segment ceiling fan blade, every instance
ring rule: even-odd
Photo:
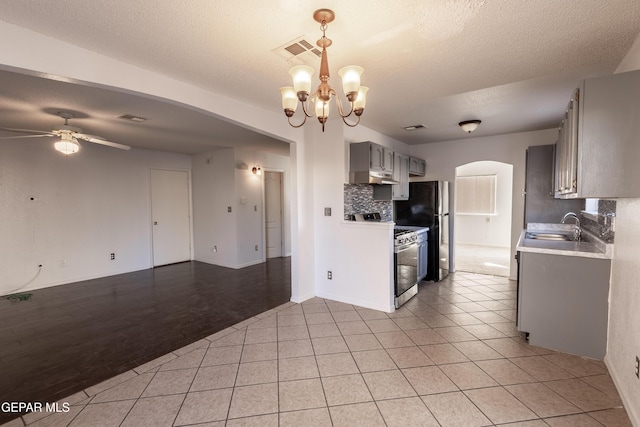
[[[41,137],[50,137],[54,135],[48,134],[42,134],[40,135],[30,135],[16,136],[12,136],[0,137],[0,139],[8,139],[6,140],[13,139],[34,138]]]
[[[30,133],[39,134],[45,134],[42,136],[53,136],[53,134],[49,131],[32,130],[28,129],[20,129],[12,128],[0,127],[0,130],[4,130],[14,132]]]
[[[74,137],[78,138],[94,143],[112,147],[125,150],[129,150],[132,148],[129,146],[109,141],[97,136],[84,134],[75,134]]]

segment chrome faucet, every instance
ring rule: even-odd
[[[570,219],[574,219],[575,220],[575,224],[574,237],[576,241],[580,241],[581,237],[581,231],[580,220],[577,214],[573,212],[567,212],[563,217],[561,221],[561,224],[565,224],[566,220]]]

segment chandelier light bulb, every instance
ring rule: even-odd
[[[311,91],[311,81],[314,70],[312,67],[304,65],[297,65],[299,66],[292,67],[289,72],[293,80],[293,86],[296,93],[304,92],[308,95]]]
[[[280,90],[282,98],[282,106],[285,111],[290,110],[294,113],[296,111],[298,100],[294,87],[281,87]]]
[[[340,69],[338,73],[342,80],[344,94],[349,98],[349,94],[357,94],[360,88],[361,75],[364,71],[362,67],[356,66],[348,66]]]
[[[324,101],[320,99],[316,99],[315,102],[315,112],[316,116],[320,119],[322,118],[324,119],[328,118],[329,112],[329,103],[328,101]]]
[[[360,86],[357,97],[354,103],[354,112],[356,115],[360,115],[364,109],[365,108],[367,92],[368,92],[369,88],[365,86]]]

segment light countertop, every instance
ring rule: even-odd
[[[590,238],[585,241],[555,241],[531,239],[527,239],[525,235],[527,231],[535,231],[539,232],[544,231],[552,232],[564,231],[556,227],[552,227],[552,224],[530,224],[527,229],[522,231],[516,247],[517,250],[523,252],[530,252],[555,255],[584,257],[606,259],[611,259],[612,255],[612,245],[604,245]],[[587,235],[586,237],[593,237]]]

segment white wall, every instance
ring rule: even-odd
[[[148,150],[124,151],[84,142],[79,153],[67,157],[54,150],[52,143],[37,139],[23,139],[18,141],[3,141],[0,147],[0,232],[2,239],[0,246],[0,294],[4,295],[28,282],[37,272],[38,263],[43,265],[40,275],[24,290],[35,289],[152,267],[149,183],[150,168],[191,171],[191,156]],[[109,253],[115,253],[115,260],[110,260]]]
[[[310,124],[305,130],[305,169],[312,172],[311,176],[305,175],[303,179],[308,180],[310,193],[300,192],[312,198],[305,207],[313,218],[313,248],[301,248],[301,256],[309,255],[313,260],[315,295],[379,310],[392,311],[392,225],[374,228],[360,227],[344,223],[343,215],[344,203],[344,184],[348,181],[349,143],[369,140],[409,154],[408,146],[364,127],[346,128],[339,120],[329,120],[323,134],[319,125]],[[324,216],[324,210],[327,206],[332,209],[332,216]],[[333,277],[330,281],[327,277],[327,271],[332,271]]]
[[[511,214],[512,218],[510,248],[513,254],[520,234],[523,227],[524,207],[523,193],[525,178],[525,170],[526,148],[530,146],[551,144],[555,143],[557,136],[557,129],[475,138],[468,138],[452,141],[425,144],[411,147],[411,155],[425,159],[427,163],[427,170],[425,180],[445,180],[455,182],[455,169],[459,166],[472,162],[490,160],[513,165],[512,209]],[[517,264],[512,258],[510,269],[510,277],[515,280],[517,272]]]
[[[482,161],[463,165],[457,168],[457,176],[484,175],[496,175],[496,215],[455,215],[455,229],[454,236],[455,244],[502,247],[509,247],[511,242],[511,218],[513,187],[512,183],[513,173],[513,166],[499,162],[489,161]]]
[[[285,252],[290,255],[291,249],[289,184],[290,168],[290,161],[288,157],[253,150],[228,148],[195,155],[193,163],[194,234],[195,260],[233,268],[239,268],[263,262],[265,258],[264,247],[264,190],[263,175],[254,175],[250,169],[258,163],[262,169],[278,170],[284,173],[285,235]],[[246,164],[248,169],[240,169],[241,164]]]
[[[193,202],[194,260],[201,261],[232,268],[237,264],[236,214],[233,209],[236,205],[235,191],[235,156],[232,148],[212,151],[193,156],[193,180],[192,184]],[[228,206],[232,207],[232,212],[227,212]]]
[[[284,213],[284,253],[290,255],[291,251],[290,226],[290,203],[289,199],[290,187],[290,158],[263,152],[244,149],[235,149],[235,165],[248,164],[248,170],[235,168],[236,190],[236,199],[238,220],[237,227],[237,238],[240,243],[238,249],[238,266],[244,266],[262,262],[266,259],[264,230],[265,226],[264,220],[264,173],[260,175],[254,175],[251,170],[254,165],[259,164],[263,171],[270,170],[283,172],[284,184]],[[258,250],[254,250],[257,244]]]
[[[612,264],[609,323],[606,363],[622,398],[633,425],[640,425],[640,381],[633,375],[636,356],[640,356],[640,333],[638,329],[640,322],[640,263],[638,255],[640,251],[640,199],[618,199],[616,209],[614,254]],[[640,35],[616,72],[622,72],[640,69]]]

